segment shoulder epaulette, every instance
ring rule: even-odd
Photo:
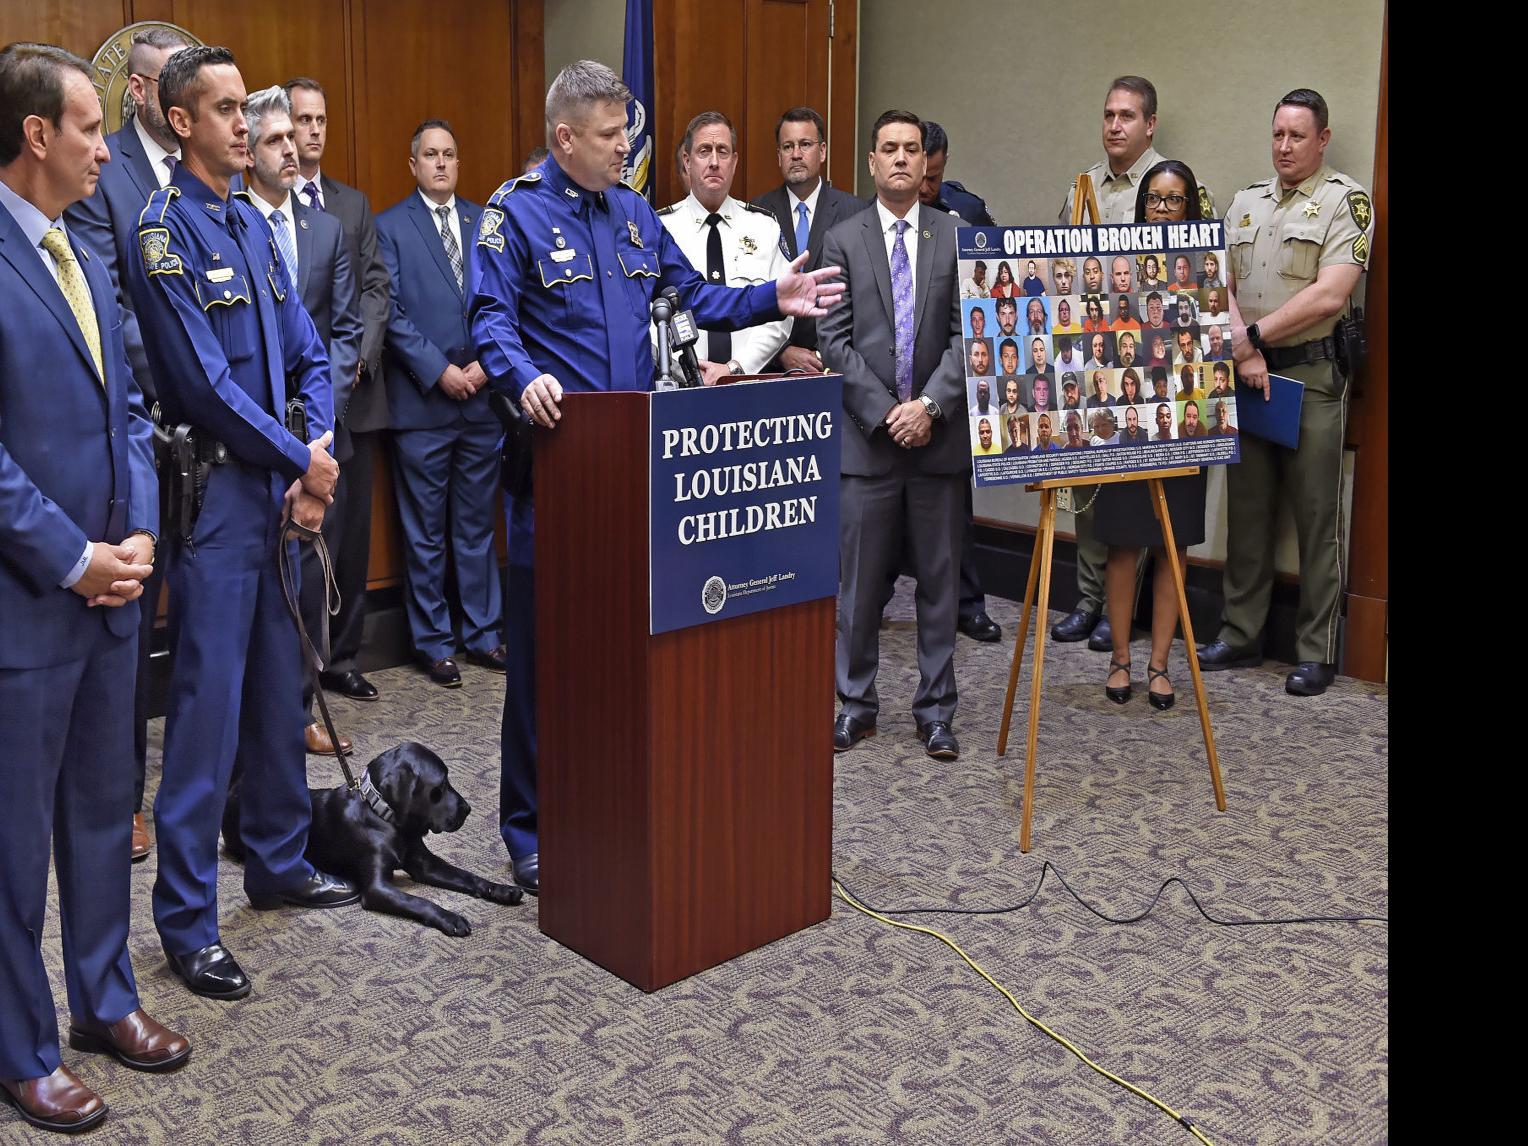
[[[750,203],[744,203],[744,208],[746,211],[763,215],[773,220],[777,221],[772,210]]]
[[[488,205],[495,206],[499,204],[502,199],[521,185],[534,186],[542,180],[541,172],[533,170],[502,183],[499,187],[489,198]]]
[[[140,214],[138,223],[141,228],[146,222],[158,223],[162,221],[170,203],[180,195],[180,190],[172,185],[155,190],[150,196]]]
[[[619,186],[623,187],[637,195],[643,195],[642,191],[638,188],[634,186],[627,180],[623,178],[619,182]]]
[[[672,214],[677,208],[679,204],[675,203],[660,209],[655,212],[656,216],[663,217]]]

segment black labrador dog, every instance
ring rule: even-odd
[[[520,904],[524,893],[519,886],[490,882],[442,860],[426,847],[426,833],[458,831],[471,812],[469,804],[451,785],[446,766],[437,754],[417,742],[404,742],[378,755],[368,765],[357,792],[343,784],[328,790],[310,789],[312,820],[305,856],[316,868],[355,882],[366,909],[411,918],[457,938],[471,934],[468,920],[425,899],[400,890],[390,882],[394,871],[400,868],[416,881],[506,905]],[[243,862],[246,852],[239,834],[239,788],[237,782],[230,790],[222,822],[224,849],[231,858]]]

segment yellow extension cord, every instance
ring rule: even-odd
[[[1212,1142],[1191,1122],[1155,1096],[1097,1064],[1073,1043],[1028,1012],[1011,993],[962,950],[951,938],[931,928],[898,921],[864,906],[847,893],[843,886],[835,879],[834,886],[836,893],[844,902],[867,916],[894,927],[934,937],[950,948],[967,964],[1002,994],[1026,1021],[1061,1045],[1092,1070],[1141,1098],[1147,1100],[1183,1126],[1206,1146],[1213,1146]]]

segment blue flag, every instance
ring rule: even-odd
[[[623,168],[623,178],[651,202],[653,195],[653,132],[650,117],[654,93],[652,0],[627,0],[623,60],[623,79],[634,95],[628,107],[627,137],[631,149]]]

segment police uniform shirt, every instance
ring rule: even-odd
[[[1226,220],[1227,250],[1235,278],[1235,294],[1244,321],[1251,325],[1274,311],[1316,280],[1321,268],[1351,263],[1367,270],[1375,220],[1372,204],[1362,185],[1324,165],[1296,187],[1283,191],[1277,177],[1252,185],[1234,196]],[[1294,332],[1269,345],[1292,346],[1331,335],[1339,316],[1334,315],[1298,332]]]
[[[566,391],[651,390],[655,376],[649,336],[651,299],[666,286],[676,286],[682,306],[694,311],[697,325],[744,328],[780,317],[774,283],[727,289],[706,284],[640,193],[623,183],[600,193],[578,186],[550,156],[537,169],[502,184],[490,199],[479,224],[471,309],[472,335],[478,359],[491,381],[519,398],[526,386],[544,373],[554,376]]]
[[[722,221],[718,224],[726,270],[724,286],[756,285],[774,281],[788,266],[781,246],[780,229],[774,213],[727,196],[717,211]],[[711,230],[705,221],[711,213],[692,194],[656,214],[693,267],[703,274],[707,265],[707,246]],[[732,334],[732,357],[746,374],[758,374],[788,342],[793,319],[786,317]],[[708,334],[702,329],[694,349],[699,361],[708,360]]]
[[[1106,160],[1086,169],[1093,184],[1100,214],[1099,224],[1121,225],[1135,222],[1135,205],[1140,183],[1148,171],[1166,158],[1150,146],[1125,172],[1115,175]],[[1203,218],[1216,218],[1213,199],[1208,189],[1200,183],[1200,213]],[[1070,224],[1076,187],[1075,180],[1066,197],[1058,219],[1062,224]]]
[[[181,163],[168,186],[151,195],[138,221],[138,243],[127,276],[168,421],[189,423],[223,442],[236,459],[274,472],[285,485],[305,474],[311,460],[309,446],[287,431],[283,417],[289,396],[303,399],[313,439],[333,427],[332,389],[326,349],[291,284],[269,226],[254,207],[236,195],[224,200]]]

